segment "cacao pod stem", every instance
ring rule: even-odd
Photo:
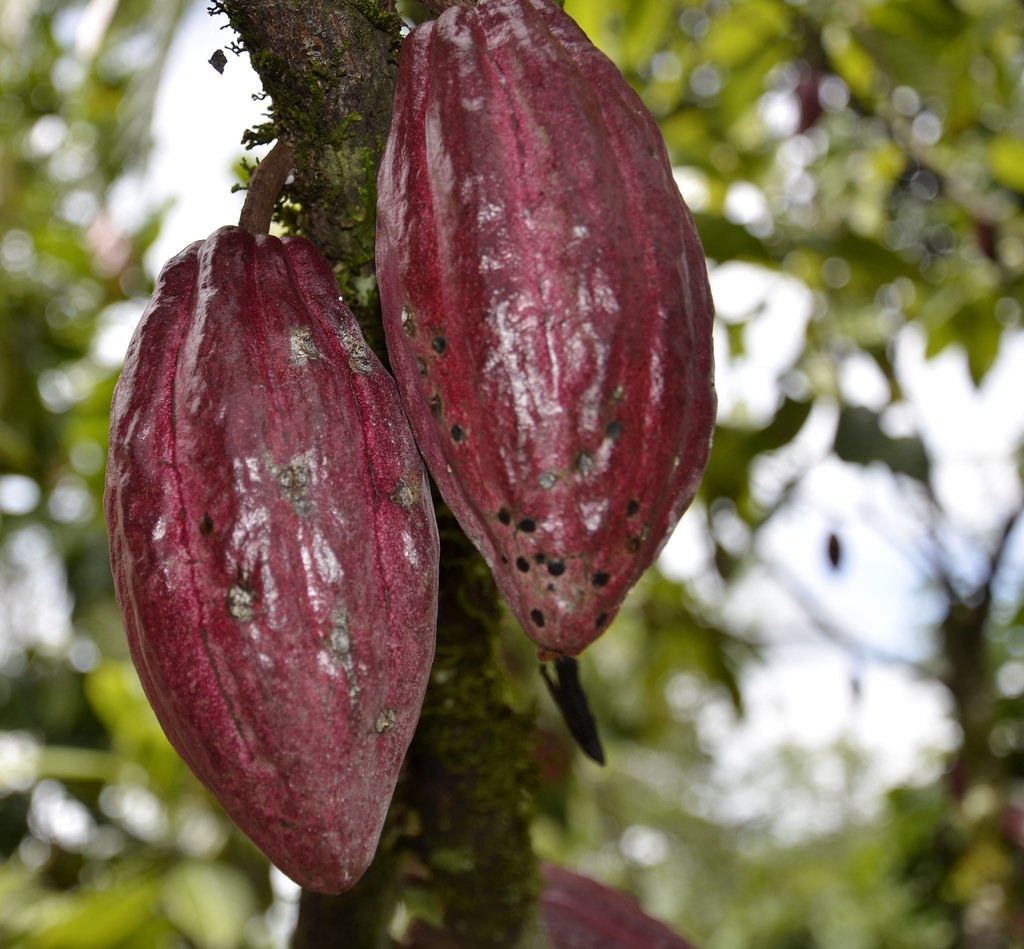
[[[605,765],[605,758],[596,723],[580,681],[577,660],[569,657],[560,657],[555,660],[557,682],[553,680],[545,667],[541,666],[540,671],[551,697],[556,703],[571,734],[586,755],[600,765]]]
[[[286,142],[279,140],[252,172],[239,220],[239,226],[253,235],[268,234],[276,204],[281,191],[294,169],[294,160],[291,147]]]

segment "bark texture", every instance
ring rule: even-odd
[[[541,880],[529,837],[537,775],[531,748],[532,717],[511,709],[497,649],[503,609],[488,569],[444,507],[437,506],[443,545],[438,624],[438,650],[420,722],[375,861],[356,888],[337,898],[303,892],[294,944],[297,949],[326,945],[373,949],[394,944],[388,932],[398,894],[413,886],[437,909],[432,938],[451,949],[539,949],[548,945],[538,922],[536,902]],[[269,124],[246,135],[249,142],[287,141],[294,157],[295,173],[277,215],[287,228],[313,239],[333,265],[343,294],[373,348],[385,359],[373,265],[377,169],[389,128],[402,24],[389,0],[223,0],[218,8],[227,14],[272,101]]]
[[[356,314],[372,346],[380,353],[380,329],[374,317],[378,307],[373,273],[377,168],[389,128],[402,20],[381,1],[357,0],[342,3],[325,0],[225,0],[217,7],[226,12],[271,101],[269,122],[245,136],[252,144],[284,139],[294,152],[295,179],[286,187],[281,218],[291,231],[310,238],[334,266],[344,298]]]

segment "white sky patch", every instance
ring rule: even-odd
[[[768,423],[778,404],[778,378],[795,363],[803,349],[805,329],[813,307],[812,293],[796,279],[749,264],[731,262],[716,266],[710,270],[710,281],[719,324],[715,333],[716,385],[719,401],[719,418],[728,418],[739,411],[745,419]],[[747,321],[743,331],[745,354],[737,355],[730,353],[724,324]]]
[[[221,225],[237,224],[245,193],[230,190],[238,182],[232,169],[243,153],[240,137],[246,128],[264,121],[268,103],[252,99],[262,89],[245,53],[237,56],[226,49],[236,35],[227,29],[224,15],[209,16],[206,4],[192,4],[171,49],[155,106],[153,130],[154,148],[144,175],[125,181],[115,192],[114,211],[122,221],[127,217],[141,218],[138,208],[150,210],[170,201],[174,203],[147,258],[147,266],[155,274],[168,259],[194,240],[203,239]],[[224,49],[228,60],[222,75],[208,61],[216,49]],[[249,154],[264,155],[270,148],[266,145]]]
[[[699,795],[708,813],[724,820],[765,823],[786,840],[836,830],[847,818],[868,816],[878,810],[885,789],[902,783],[923,784],[938,778],[942,762],[936,752],[951,749],[956,739],[944,690],[897,666],[876,666],[859,670],[834,650],[818,646],[779,654],[777,662],[747,671],[742,688],[748,704],[746,717],[738,722],[726,702],[706,704],[697,723],[702,742],[715,757],[713,787]],[[794,792],[791,781],[772,781],[789,748],[799,748],[811,753],[803,765],[807,770],[799,792]],[[861,769],[850,768],[837,748],[842,744],[866,757]]]

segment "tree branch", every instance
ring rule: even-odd
[[[286,189],[288,229],[311,238],[335,267],[342,293],[378,355],[383,353],[374,270],[376,174],[390,124],[402,20],[378,0],[350,0],[330,3],[325,0],[221,0],[216,8],[226,13],[272,101],[269,124],[246,135],[250,145],[278,139],[290,143],[295,159],[295,177]]]
[[[438,507],[442,560],[437,654],[420,722],[374,864],[352,892],[332,898],[303,893],[295,949],[342,944],[360,949],[384,947],[400,884],[399,865],[417,856],[421,879],[441,911],[444,929],[438,932],[454,949],[532,949],[546,945],[537,920],[539,874],[529,835],[537,776],[532,753],[532,717],[513,711],[505,700],[506,687],[497,653],[501,601],[487,567],[444,507]],[[370,344],[385,357],[373,266],[377,169],[390,123],[401,23],[387,0],[220,0],[273,101],[270,125],[250,136],[251,141],[287,140],[295,162],[294,182],[284,192],[292,204],[285,225],[311,238],[334,264],[339,283]],[[418,836],[408,830],[413,822],[420,828]]]
[[[423,822],[421,854],[442,903],[448,944],[457,949],[501,949],[521,945],[520,936],[529,929],[540,887],[539,869],[528,837],[539,773],[533,757],[533,719],[511,710],[504,698],[506,688],[498,655],[499,604],[490,572],[446,508],[438,508],[442,566],[437,653],[427,700],[410,754],[412,798]]]

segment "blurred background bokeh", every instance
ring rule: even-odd
[[[546,766],[535,839],[540,854],[627,890],[704,949],[1007,949],[1024,946],[1024,296],[1024,6],[1008,0],[566,0],[565,8],[622,69],[659,120],[706,249],[716,298],[719,429],[699,500],[608,633],[583,656],[582,670],[610,760],[601,770],[572,751],[510,620],[509,669],[522,705],[536,701]],[[0,945],[45,949],[282,947],[295,913],[296,892],[232,826],[162,738],[128,659],[111,582],[100,506],[110,394],[129,336],[164,259],[238,215],[242,134],[267,108],[245,57],[204,0],[2,0],[0,29]],[[228,52],[223,74],[208,61],[219,47]]]

